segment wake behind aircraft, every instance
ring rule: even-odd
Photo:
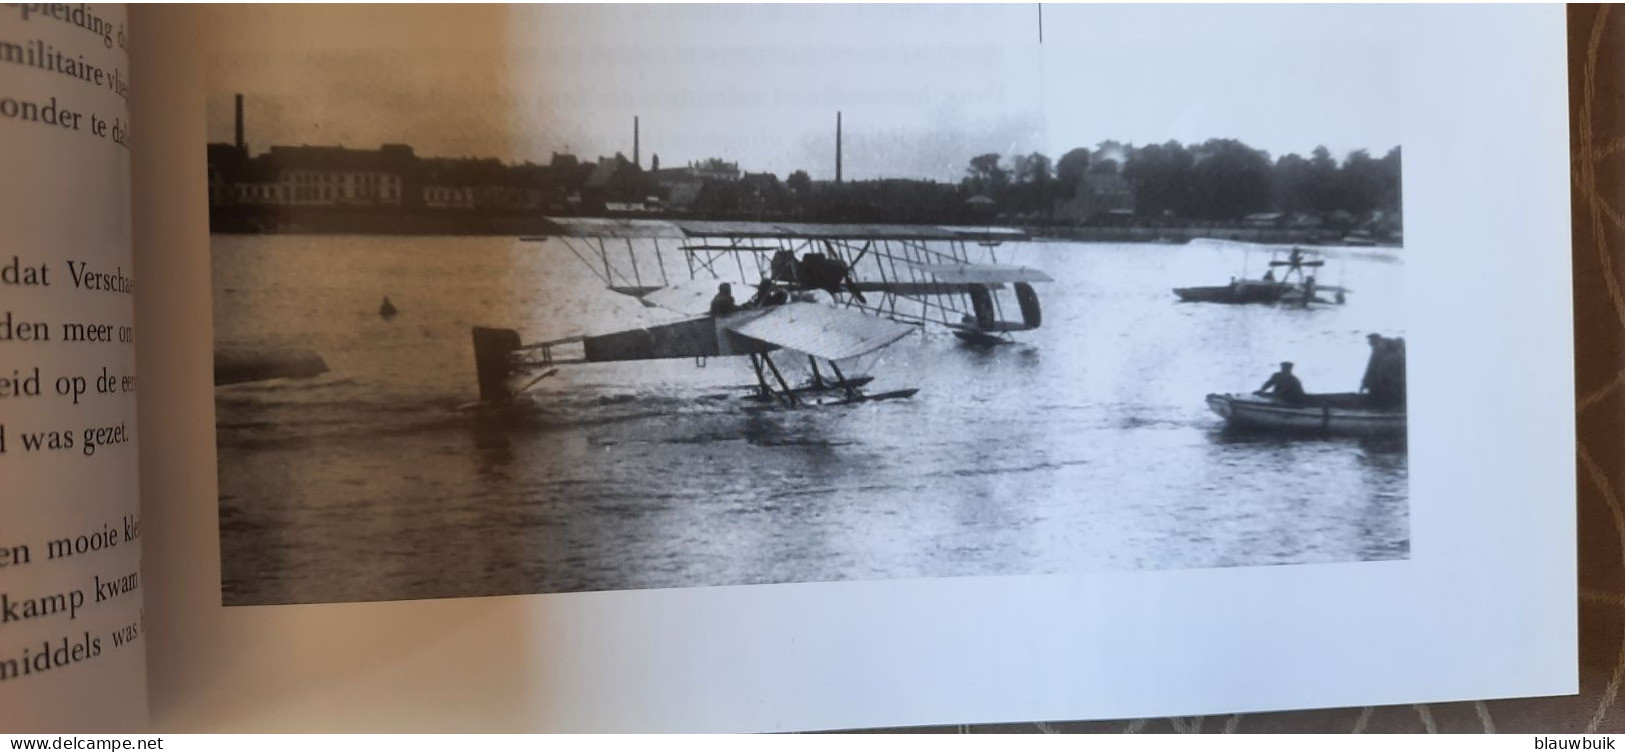
[[[475,328],[474,339],[482,402],[505,403],[566,365],[637,360],[747,356],[756,377],[756,399],[783,404],[842,404],[913,396],[915,388],[866,395],[867,376],[847,377],[840,364],[881,350],[924,325],[941,325],[969,344],[990,345],[1011,342],[1013,333],[1038,328],[1042,315],[1033,283],[1053,281],[1038,269],[997,263],[997,248],[1003,241],[1027,239],[1023,232],[1004,228],[600,219],[550,219],[561,230],[555,235],[521,238],[531,242],[559,241],[610,290],[685,318],[653,327],[525,344],[512,329]],[[776,357],[806,358],[812,378],[797,386],[785,378]],[[741,302],[728,295],[728,304],[717,307],[722,282],[738,283]],[[1013,289],[1013,318],[1005,314],[1004,287]]]

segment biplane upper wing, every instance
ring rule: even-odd
[[[914,326],[872,316],[848,309],[802,302],[785,304],[738,325],[727,325],[730,330],[746,337],[827,360],[842,360],[867,354],[888,346],[915,330]]]
[[[1052,282],[1053,278],[1041,271],[1029,267],[997,264],[933,264],[913,263],[912,267],[942,282],[957,283],[1000,284],[1022,282]]]

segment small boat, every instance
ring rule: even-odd
[[[1278,433],[1360,436],[1403,434],[1407,428],[1405,408],[1383,408],[1373,405],[1368,395],[1356,393],[1308,394],[1306,402],[1299,404],[1283,402],[1273,397],[1248,394],[1210,394],[1206,396],[1207,405],[1233,428]]]
[[[1370,232],[1362,230],[1357,230],[1350,232],[1342,238],[1342,243],[1347,246],[1372,247],[1377,245],[1376,239]]]
[[[1237,280],[1228,285],[1179,288],[1174,289],[1175,294],[1184,302],[1205,302],[1235,304],[1260,303],[1277,303],[1290,291],[1296,289],[1295,285],[1280,282],[1259,280]]]
[[[1277,251],[1269,263],[1271,270],[1261,279],[1232,279],[1229,285],[1217,286],[1175,288],[1174,292],[1182,301],[1233,304],[1284,304],[1305,307],[1311,304],[1341,304],[1346,302],[1347,289],[1340,286],[1320,285],[1308,270],[1317,270],[1326,263],[1318,252],[1295,247],[1287,251]],[[1278,280],[1273,270],[1278,267],[1285,269]],[[1321,292],[1333,295],[1330,299],[1319,296]]]

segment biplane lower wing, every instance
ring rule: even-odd
[[[699,316],[708,314],[711,301],[718,291],[718,281],[710,279],[697,279],[680,282],[644,293],[635,294],[645,305],[659,308],[690,316]]]
[[[856,280],[845,284],[844,290],[861,293],[889,293],[904,296],[938,296],[971,294],[972,288],[977,286],[995,289],[1002,286],[997,284],[977,285],[966,283],[887,281]]]
[[[727,325],[727,318],[720,328],[715,317],[706,316],[657,326],[581,338],[584,362],[593,362],[700,358],[768,352],[776,348],[775,344],[749,339],[733,334]],[[736,314],[740,319],[755,318],[747,314]]]
[[[853,310],[835,308],[814,303],[792,303],[768,309],[761,315],[739,324],[726,322],[724,327],[747,338],[831,361],[843,360],[871,353],[887,346],[917,330],[915,326],[864,314]]]
[[[715,357],[770,352],[783,347],[827,360],[842,360],[875,352],[914,331],[917,327],[852,311],[814,303],[792,303],[770,308],[747,310],[719,318],[707,316],[656,326],[580,338],[584,362],[598,362]]]

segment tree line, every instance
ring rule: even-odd
[[[1365,150],[1352,151],[1339,163],[1325,146],[1318,147],[1307,157],[1291,153],[1272,160],[1269,154],[1234,139],[1211,139],[1200,144],[1185,145],[1176,141],[1138,146],[1106,140],[1093,149],[1075,148],[1054,161],[1040,153],[1015,156],[1007,165],[1001,155],[990,153],[972,157],[960,185],[962,192],[992,198],[1000,213],[1048,218],[1057,204],[1124,186],[1131,191],[1134,216],[1233,222],[1254,213],[1274,212],[1330,215],[1342,211],[1359,220],[1380,212],[1397,213],[1401,206],[1401,150],[1396,146],[1378,159]]]

